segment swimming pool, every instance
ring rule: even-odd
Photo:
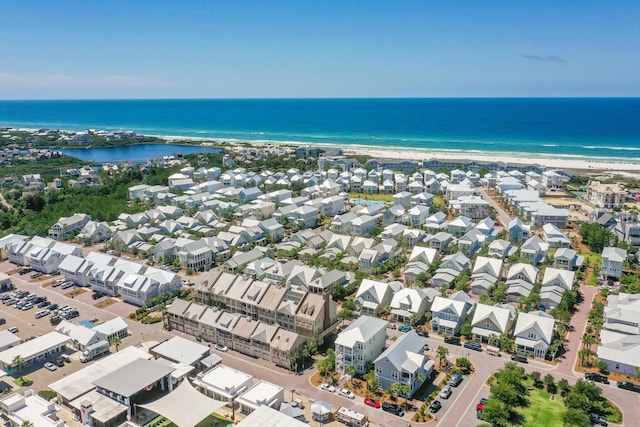
[[[381,201],[377,201],[360,199],[354,199],[354,203],[360,205],[367,206],[378,205],[382,205],[386,202]]]

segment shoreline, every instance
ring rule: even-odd
[[[241,149],[247,146],[265,147],[312,147],[334,149],[341,149],[345,157],[357,155],[364,155],[374,158],[383,159],[423,161],[435,160],[452,161],[459,161],[498,162],[507,165],[533,165],[553,169],[567,169],[585,171],[631,172],[635,175],[640,169],[640,158],[604,157],[578,155],[517,152],[468,150],[453,149],[449,150],[390,146],[382,147],[374,145],[368,145],[319,142],[287,141],[258,139],[244,140],[228,138],[198,137],[175,135],[141,134],[145,136],[160,138],[162,142],[146,142],[139,144],[129,144],[89,147],[75,146],[57,148],[114,148],[148,144],[155,145],[161,145],[172,144],[190,146],[198,146],[228,150]],[[16,128],[25,131],[36,131],[39,129],[25,128]],[[61,129],[57,131],[67,131]]]

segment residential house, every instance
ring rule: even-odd
[[[449,232],[454,236],[459,237],[465,234],[472,229],[474,225],[471,219],[465,216],[460,216],[447,223],[447,227]]]
[[[390,303],[392,319],[397,322],[407,324],[414,324],[422,320],[427,310],[429,310],[434,299],[439,293],[431,288],[403,288],[394,293]]]
[[[426,220],[429,216],[430,207],[423,205],[416,205],[408,210],[409,221],[410,225],[415,226],[422,226]]]
[[[445,252],[448,246],[456,240],[453,235],[443,231],[441,231],[432,236],[426,238],[426,241],[430,248],[434,249],[441,253]]]
[[[600,331],[600,344],[597,349],[596,353],[599,360],[607,364],[607,370],[613,372],[632,377],[636,377],[640,366],[640,335],[631,335],[605,330]]]
[[[500,304],[493,306],[479,303],[476,304],[473,318],[471,322],[473,340],[479,342],[486,342],[492,344],[498,342],[500,336],[504,334],[511,335],[511,331],[515,317],[515,308],[507,304]]]
[[[611,294],[607,296],[607,305],[605,305],[603,313],[604,323],[603,329],[633,335],[640,335],[640,318],[638,314],[640,311],[640,294],[630,294],[621,292],[617,295]]]
[[[529,296],[535,285],[539,269],[529,264],[523,263],[514,263],[508,270],[506,283],[508,287],[507,294],[507,300],[510,302],[517,302],[521,298]]]
[[[376,315],[377,308],[382,307],[389,306],[391,302],[394,293],[399,290],[402,286],[397,286],[395,282],[392,284],[386,282],[376,281],[368,279],[363,279],[354,299],[356,306],[362,315]]]
[[[555,252],[554,257],[554,266],[561,269],[576,270],[582,268],[584,260],[584,256],[578,255],[576,251],[572,249],[565,247],[561,247]]]
[[[564,292],[572,290],[575,272],[571,271],[558,269],[547,267],[544,272],[540,294],[540,306],[546,309],[550,309],[558,306],[562,299]]]
[[[428,271],[431,265],[438,260],[439,256],[437,250],[429,247],[415,246],[412,251],[407,264],[405,267],[405,279],[410,282],[416,280],[417,276]]]
[[[343,214],[335,217],[332,221],[329,229],[335,233],[341,234],[350,233],[352,224],[355,219],[358,218],[356,214],[352,212],[347,212]]]
[[[543,262],[547,255],[549,246],[548,243],[543,240],[538,236],[534,235],[525,241],[520,248],[520,257],[533,265],[537,265]]]
[[[410,331],[399,338],[387,349],[373,361],[376,379],[380,380],[380,385],[384,390],[388,390],[394,383],[400,383],[408,386],[410,391],[404,398],[411,398],[418,389],[430,378],[435,366],[435,362],[424,355],[425,343],[423,339],[414,331]]]
[[[548,243],[549,247],[556,248],[567,248],[571,246],[571,243],[569,239],[559,228],[552,224],[548,223],[543,226],[543,230],[544,240]]]
[[[512,246],[510,242],[502,239],[497,239],[489,244],[488,249],[488,255],[502,259],[507,259],[513,255],[517,252],[517,247]]]
[[[347,366],[355,366],[357,373],[361,374],[365,372],[365,367],[367,363],[372,362],[381,354],[385,347],[387,338],[386,329],[387,321],[369,316],[361,316],[353,322],[345,329],[339,333],[335,341],[336,371],[342,374],[347,373]]]
[[[586,200],[590,203],[597,207],[612,209],[618,209],[622,207],[625,201],[627,192],[620,184],[603,184],[598,181],[588,181]]]
[[[377,216],[362,215],[357,217],[351,221],[351,227],[349,231],[351,235],[359,236],[363,236],[372,233],[376,225],[377,221]],[[339,232],[339,231],[332,230],[332,231]]]
[[[626,261],[627,254],[626,250],[615,247],[604,247],[602,253],[602,262],[600,274],[605,278],[620,279],[622,275],[625,259]]]
[[[464,292],[459,291],[447,298],[440,296],[435,297],[431,307],[432,316],[431,327],[432,331],[442,334],[453,335],[457,335],[460,331],[462,325],[470,313],[475,303],[475,301]]]
[[[544,359],[548,353],[553,339],[555,327],[555,320],[551,315],[541,311],[535,311],[527,313],[519,313],[514,330],[515,344],[516,352],[530,355],[538,359]]]
[[[439,266],[431,280],[433,286],[438,288],[444,286],[450,288],[459,276],[465,271],[469,271],[471,264],[469,259],[461,251],[456,253],[445,256]]]
[[[112,237],[112,231],[106,222],[88,221],[76,236],[75,240],[79,243],[89,243],[91,244],[104,241]]]
[[[86,214],[75,214],[70,217],[61,217],[49,230],[49,237],[56,240],[65,240],[71,238],[74,232],[81,230],[92,218]]]
[[[486,294],[489,288],[502,279],[502,273],[503,261],[500,259],[491,258],[482,256],[478,256],[471,275],[472,282],[471,285],[472,293],[477,295]]]
[[[511,220],[508,226],[509,240],[513,243],[517,244],[521,244],[529,238],[531,232],[530,230],[530,226],[523,223],[519,218],[514,218],[516,219]]]

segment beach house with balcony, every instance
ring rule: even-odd
[[[471,297],[462,291],[459,291],[447,298],[440,296],[435,297],[430,310],[432,314],[431,327],[432,331],[442,334],[452,335],[456,335],[460,332],[460,328],[470,313],[475,303]]]
[[[388,348],[374,360],[375,377],[380,381],[380,385],[384,390],[388,390],[394,383],[400,383],[409,387],[409,394],[402,397],[411,398],[414,394],[431,375],[433,372],[435,365],[434,361],[424,356],[425,342],[415,331],[410,331],[399,338]]]
[[[544,359],[549,351],[550,346],[552,342],[555,328],[555,320],[551,315],[541,311],[534,311],[527,313],[521,312],[518,315],[514,330],[516,352],[530,355],[538,359]]]
[[[385,347],[387,338],[386,329],[387,321],[378,318],[367,316],[361,316],[353,322],[337,336],[335,343],[336,371],[345,375],[347,366],[355,366],[357,373],[364,373],[367,362],[372,362],[381,354]]]

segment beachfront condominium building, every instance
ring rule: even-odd
[[[618,209],[623,205],[626,197],[626,190],[619,184],[604,184],[597,181],[589,181],[587,189],[587,201],[597,207],[612,209]]]

